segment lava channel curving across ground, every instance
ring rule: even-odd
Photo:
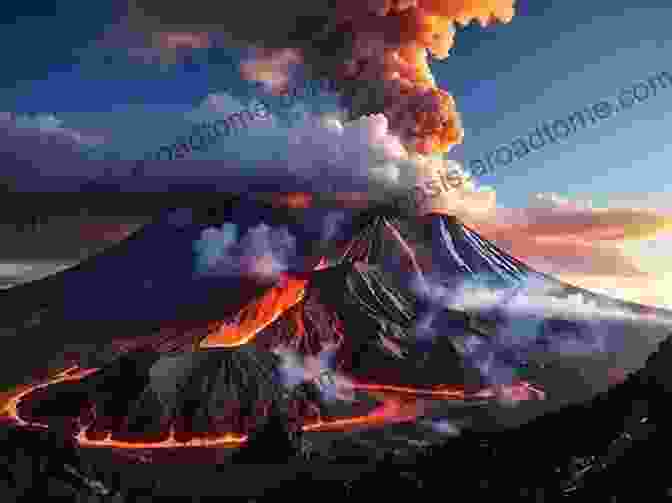
[[[320,420],[303,425],[303,430],[308,432],[325,431],[351,431],[357,429],[413,421],[417,419],[420,413],[418,400],[476,401],[497,398],[516,400],[545,398],[543,391],[526,382],[522,381],[513,385],[485,388],[471,394],[458,386],[436,387],[432,389],[421,389],[383,385],[357,383],[353,384],[354,389],[372,393],[382,398],[382,405],[366,415],[330,420]],[[93,440],[86,437],[86,432],[89,425],[84,425],[76,435],[76,439],[81,447],[92,447],[116,449],[136,449],[214,447],[236,447],[241,445],[247,440],[247,436],[230,433],[192,439],[185,442],[176,441],[172,427],[169,437],[165,440],[152,442],[132,442],[113,440],[110,433],[106,439]],[[21,417],[18,411],[20,402],[29,399],[33,392],[57,383],[79,380],[98,371],[99,369],[82,369],[74,365],[42,383],[22,386],[10,393],[6,393],[2,405],[2,418],[21,427],[38,428],[48,428],[48,425],[37,422],[32,422]]]

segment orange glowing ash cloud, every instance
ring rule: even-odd
[[[226,2],[184,2],[161,2],[157,0],[129,0],[129,24],[146,32],[169,34],[154,39],[171,48],[177,40],[190,39],[189,35],[179,38],[178,33],[190,34],[197,42],[202,32],[223,33],[230,43],[257,49],[256,55],[241,65],[243,78],[264,82],[273,90],[290,85],[292,67],[303,64],[312,78],[327,78],[335,84],[334,89],[348,99],[347,104],[353,118],[383,112],[390,122],[391,130],[401,138],[409,151],[424,154],[445,152],[463,139],[463,129],[451,95],[437,86],[428,63],[428,55],[444,60],[453,46],[455,24],[466,25],[475,20],[484,27],[495,21],[507,23],[514,17],[514,0],[288,0],[273,2],[266,0],[251,0],[230,5]]]
[[[325,72],[336,84],[336,89],[351,98],[350,106],[353,116],[382,112],[389,119],[391,130],[400,136],[408,150],[423,154],[446,152],[463,139],[463,130],[453,97],[437,86],[428,63],[428,54],[438,59],[445,59],[453,45],[455,22],[465,25],[475,19],[484,27],[493,21],[509,22],[514,14],[514,0],[459,1],[451,0],[383,0],[368,2],[356,0],[341,0],[336,5],[331,25],[333,31],[350,35],[352,42],[346,58]],[[265,49],[257,59],[244,63],[241,68],[243,76],[249,79],[265,81],[265,73],[273,54]],[[286,61],[286,49],[276,52],[279,62]],[[306,50],[305,62],[311,65],[311,52]],[[372,107],[371,102],[380,104]]]

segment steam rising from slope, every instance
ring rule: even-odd
[[[271,228],[263,223],[249,230],[244,236],[240,237],[237,225],[230,223],[226,223],[219,229],[214,227],[206,229],[202,232],[201,238],[194,243],[197,271],[202,274],[211,275],[236,276],[249,276],[261,279],[276,279],[280,273],[287,270],[289,262],[295,253],[296,240],[286,228]]]
[[[280,371],[286,388],[292,389],[303,383],[310,382],[314,384],[321,394],[323,399],[329,402],[338,400],[347,401],[354,401],[354,386],[351,380],[334,369],[334,358],[337,347],[327,347],[316,356],[306,355],[301,355],[289,347],[280,346],[273,351],[281,360]]]
[[[497,321],[498,328],[493,338],[471,335],[463,339],[453,338],[455,344],[468,362],[480,371],[490,384],[510,384],[523,371],[534,353],[542,351],[558,355],[590,356],[606,352],[621,351],[628,324],[637,323],[643,325],[669,325],[669,321],[651,315],[629,312],[602,299],[600,303],[579,293],[562,298],[551,295],[543,280],[532,278],[513,288],[486,287],[476,279],[464,279],[455,288],[442,285],[435,280],[421,278],[416,283],[413,288],[428,301],[429,309],[418,321],[416,329],[425,338],[432,341],[441,336],[451,336],[452,329],[450,322],[442,319],[441,312],[445,308],[479,313],[492,321]]]

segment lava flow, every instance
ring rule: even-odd
[[[264,328],[272,323],[288,309],[301,301],[304,295],[308,280],[285,277],[279,286],[272,287],[259,299],[249,304],[239,313],[237,323],[221,323],[217,330],[204,339],[200,344],[201,348],[228,347],[235,347],[243,345],[250,341]]]
[[[359,383],[354,385],[355,390],[374,392],[418,396],[439,400],[453,400],[464,401],[495,398],[499,397],[512,399],[517,401],[531,399],[545,399],[545,392],[539,388],[525,381],[522,381],[508,385],[503,385],[488,387],[484,388],[473,393],[468,393],[463,389],[457,386],[439,386],[427,389],[389,385]]]
[[[216,329],[200,342],[199,346],[204,349],[211,348],[229,348],[241,346],[251,341],[265,328],[271,324],[291,308],[303,300],[308,282],[307,279],[286,274],[281,274],[278,283],[266,291],[262,296],[246,305],[236,316],[233,323],[225,321],[218,323]],[[326,260],[323,256],[314,267],[315,271],[325,268],[327,264]]]
[[[383,396],[383,404],[366,415],[330,420],[318,420],[304,425],[303,430],[307,432],[330,431],[344,431],[416,420],[422,413],[419,399],[468,401],[505,396],[527,399],[533,396],[539,399],[545,398],[543,392],[525,381],[509,386],[482,389],[474,393],[469,393],[457,386],[453,387],[444,386],[428,389],[370,384],[353,383],[354,390],[370,392]],[[139,449],[213,447],[238,447],[247,440],[247,436],[233,433],[226,433],[215,436],[197,437],[184,441],[175,440],[175,429],[171,426],[169,437],[163,441],[145,442],[131,442],[112,439],[112,431],[106,438],[95,440],[87,438],[86,434],[90,425],[84,425],[75,436],[81,447],[102,447],[114,449]],[[2,406],[2,417],[22,427],[48,428],[48,425],[28,421],[20,417],[18,410],[19,403],[35,391],[65,381],[77,381],[98,371],[99,369],[84,369],[74,366],[57,374],[45,383],[19,387]]]

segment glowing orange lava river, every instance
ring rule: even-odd
[[[320,420],[303,426],[303,431],[339,431],[404,422],[414,421],[419,415],[418,399],[464,401],[475,401],[500,397],[511,400],[544,399],[544,392],[528,383],[520,382],[512,385],[485,388],[473,393],[469,393],[457,386],[441,386],[429,389],[420,389],[383,385],[357,383],[353,385],[354,389],[367,392],[382,397],[382,405],[366,415],[326,421]],[[151,442],[129,442],[111,439],[112,433],[100,440],[93,440],[86,437],[88,425],[83,427],[76,436],[81,447],[93,447],[119,449],[145,449],[191,447],[237,447],[247,440],[246,436],[229,433],[198,438],[194,438],[184,442],[176,441],[172,427],[169,436],[166,440]],[[11,392],[3,394],[4,402],[0,404],[0,418],[22,427],[48,428],[48,425],[27,421],[20,417],[18,410],[21,401],[35,391],[60,382],[79,380],[95,372],[99,369],[82,369],[74,365],[40,384],[20,386]]]

